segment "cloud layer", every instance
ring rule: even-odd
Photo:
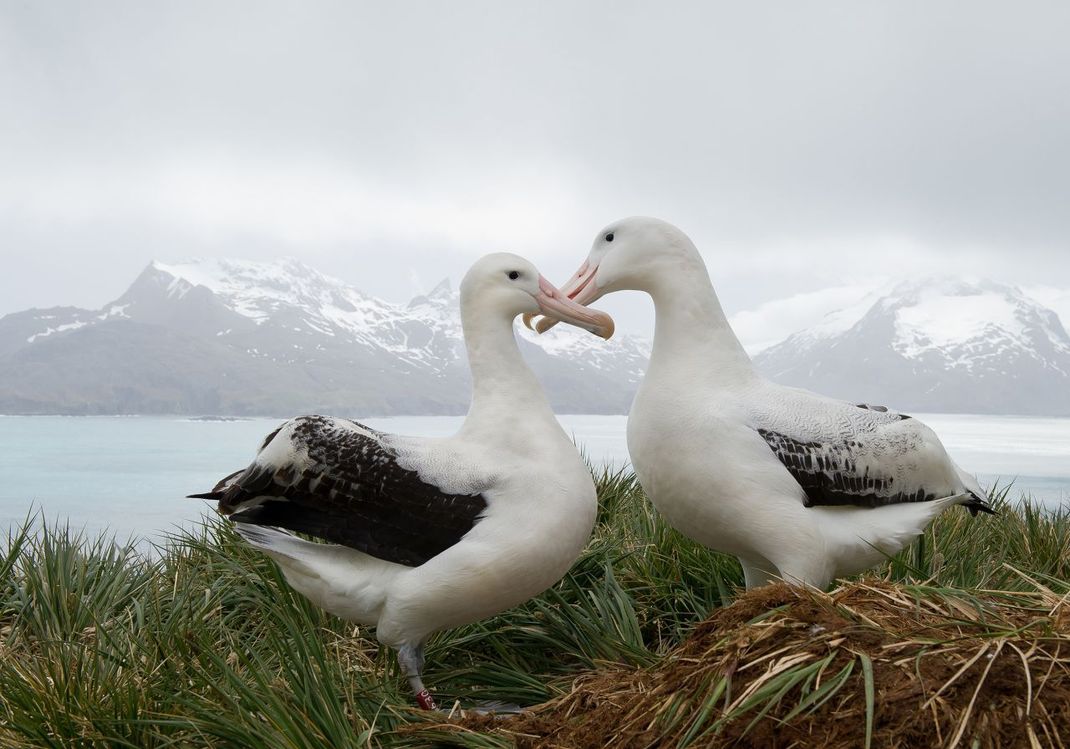
[[[874,277],[960,271],[1025,284],[1070,287],[1070,138],[1070,6],[1060,3],[940,5],[629,3],[162,3],[6,4],[0,11],[0,253],[9,272],[0,277],[0,314],[33,305],[69,303],[97,306],[122,288],[153,257],[295,255],[382,297],[403,298],[447,275],[457,278],[483,252],[507,248],[533,258],[550,278],[571,273],[600,225],[637,212],[664,217],[686,229],[705,252],[726,308],[753,311],[770,300],[872,285]],[[634,298],[616,304],[625,322],[648,325],[649,307]]]

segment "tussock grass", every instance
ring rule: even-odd
[[[513,745],[519,737],[503,723],[436,725],[415,709],[392,656],[378,647],[372,634],[320,612],[288,589],[272,562],[243,544],[223,521],[169,537],[152,555],[31,519],[0,542],[0,747],[218,747],[426,746],[444,743],[476,747]],[[605,471],[599,477],[601,506],[595,537],[567,577],[545,595],[490,620],[436,636],[429,645],[426,678],[446,707],[490,699],[545,706],[536,713],[563,722],[559,707],[604,699],[593,690],[611,673],[617,701],[636,696],[624,686],[663,672],[703,635],[702,675],[668,690],[672,716],[648,730],[698,746],[725,737],[767,736],[777,720],[804,721],[835,705],[883,704],[884,652],[800,642],[790,661],[745,699],[740,666],[718,694],[726,663],[717,647],[748,630],[747,621],[724,624],[743,579],[737,562],[696,545],[670,529],[656,516],[630,473]],[[1002,498],[1000,516],[972,520],[962,511],[947,512],[919,542],[866,578],[865,588],[897,602],[884,607],[958,612],[959,618],[1004,634],[1000,659],[1017,654],[1011,643],[1033,658],[1042,657],[1014,639],[1020,622],[1002,608],[1013,603],[1058,630],[1053,602],[1070,593],[1070,515],[1042,511],[1028,503],[1015,510]],[[888,626],[866,598],[843,588],[858,622]],[[873,746],[882,746],[881,712],[874,707],[861,722],[860,746],[868,724]],[[973,629],[956,631],[950,641],[974,641],[983,636]],[[790,622],[793,603],[781,601],[782,622]],[[938,652],[946,634],[931,634],[930,648]]]

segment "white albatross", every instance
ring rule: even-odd
[[[608,338],[614,329],[610,316],[571,303],[521,257],[502,253],[485,256],[469,270],[460,288],[461,317],[473,380],[471,408],[458,433],[450,438],[414,438],[381,433],[346,419],[317,416],[293,418],[268,435],[250,466],[222,479],[212,492],[191,496],[214,500],[248,542],[274,558],[291,586],[314,603],[345,620],[376,627],[377,640],[394,648],[421,707],[434,709],[434,702],[421,679],[424,643],[433,632],[481,620],[530,599],[561,579],[585,546],[595,521],[596,495],[591,474],[555,417],[537,380],[522,359],[512,326],[516,315],[541,311]],[[331,543],[308,542],[278,528],[309,534]]]
[[[645,493],[672,526],[704,545],[740,558],[748,589],[777,578],[824,589],[834,578],[868,569],[903,548],[946,508],[961,504],[973,513],[992,511],[978,482],[952,462],[934,432],[919,420],[879,407],[856,405],[770,382],[759,375],[730,327],[717,298],[701,255],[687,236],[677,228],[657,219],[634,217],[614,223],[598,234],[586,262],[561,290],[580,304],[590,304],[608,292],[637,289],[651,295],[657,316],[650,364],[631,408],[626,432],[630,457]],[[538,323],[540,333],[554,324],[551,318]]]

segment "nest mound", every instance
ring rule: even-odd
[[[495,734],[521,747],[809,747],[1030,747],[1070,745],[1070,609],[1065,598],[1040,587],[1033,592],[976,592],[875,582],[850,583],[828,594],[776,585],[749,592],[699,625],[689,639],[654,665],[639,669],[614,666],[580,675],[567,694],[503,721],[468,715],[438,730]]]

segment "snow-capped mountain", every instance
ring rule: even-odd
[[[817,326],[797,333],[756,355],[755,362],[766,375],[781,383],[810,389],[835,397],[873,403],[886,403],[902,410],[1052,415],[1070,415],[1070,338],[1056,314],[1015,287],[989,281],[937,278],[903,283],[829,315]]]
[[[326,411],[341,415],[464,413],[469,398],[469,379],[460,325],[457,295],[446,281],[404,306],[377,299],[290,258],[270,263],[218,260],[150,264],[119,299],[95,311],[67,307],[27,311],[0,318],[0,413],[191,413],[283,415],[309,411]],[[650,351],[643,340],[619,335],[609,343],[568,326],[558,326],[544,337],[522,330],[521,347],[559,412],[609,413],[626,411]]]
[[[353,415],[464,413],[469,398],[469,379],[461,333],[457,295],[446,281],[404,305],[377,299],[292,259],[268,263],[216,260],[150,264],[120,298],[96,311],[67,307],[19,312],[0,318],[0,413],[136,413],[278,415],[314,412]],[[885,403],[901,410],[1070,415],[1070,337],[1054,312],[1017,288],[987,281],[930,279],[905,283],[874,293],[756,355],[758,368],[776,381],[859,402]],[[517,325],[521,348],[559,412],[626,413],[650,353],[647,341],[619,333],[609,343],[564,324],[539,337]]]

